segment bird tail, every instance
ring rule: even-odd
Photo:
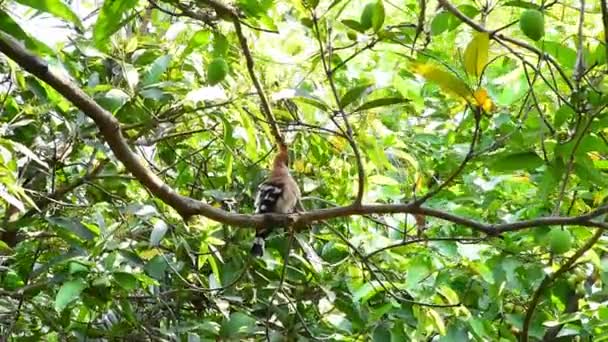
[[[256,236],[250,251],[251,255],[256,256],[254,257],[259,257],[263,256],[264,252],[265,240],[264,238],[260,236]]]
[[[271,233],[272,229],[264,228],[257,231],[256,232],[255,238],[251,249],[251,254],[254,256],[259,257],[263,256],[265,247],[265,240],[269,235]]]

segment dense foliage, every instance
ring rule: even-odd
[[[577,339],[599,341],[608,338],[608,240],[605,236],[608,154],[607,1],[328,0],[275,1],[159,0],[17,0],[0,2],[1,89],[0,190],[2,223],[0,233],[0,334],[13,341],[178,340],[492,341]],[[303,214],[302,222],[269,237],[264,258],[249,257],[255,223],[233,224],[231,213],[251,214],[256,186],[265,178],[278,134],[289,142],[293,173],[303,191],[302,203],[307,213],[327,213],[321,209],[343,207],[317,220]],[[187,207],[187,196],[211,206]]]

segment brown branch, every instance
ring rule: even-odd
[[[552,216],[517,222],[500,224],[487,224],[439,210],[422,206],[418,206],[413,203],[356,205],[316,210],[299,214],[285,215],[277,214],[251,215],[232,213],[180,194],[171,188],[145,166],[123,137],[120,124],[112,114],[101,107],[84,92],[70,81],[59,76],[50,71],[44,61],[28,52],[14,41],[10,36],[0,32],[0,50],[23,68],[49,85],[65,97],[96,123],[103,137],[117,158],[136,179],[155,196],[187,218],[193,215],[202,215],[212,220],[236,227],[263,227],[270,223],[280,225],[293,225],[297,227],[303,227],[311,223],[343,217],[377,214],[420,214],[445,220],[490,235],[497,235],[505,232],[521,230],[534,227],[556,225],[576,225],[590,227],[608,228],[608,224],[592,221],[596,217],[608,213],[608,205],[600,207],[584,215],[569,217]]]
[[[435,188],[414,202],[418,204],[422,204],[435,195],[440,192],[446,187],[451,184],[454,179],[462,172],[468,163],[475,156],[474,152],[478,138],[479,139],[480,134],[480,130],[481,108],[472,108],[475,121],[475,125],[472,139],[469,148],[468,152],[460,164],[445,181]]]
[[[216,218],[222,217],[223,213],[212,206],[192,200],[179,194],[169,187],[158,177],[147,169],[136,154],[130,148],[122,134],[119,122],[111,113],[101,107],[84,92],[70,81],[52,73],[45,62],[41,59],[29,53],[10,37],[4,33],[0,33],[0,50],[23,68],[48,84],[64,96],[85,114],[95,122],[102,135],[116,156],[135,177],[155,195],[174,208],[183,216],[190,216],[202,210]]]
[[[521,339],[522,342],[527,342],[529,337],[529,330],[532,319],[532,317],[536,307],[540,301],[540,298],[544,291],[544,290],[548,288],[554,280],[570,269],[573,264],[586,252],[591,249],[594,245],[601,237],[605,229],[598,229],[590,239],[580,248],[556,271],[552,274],[545,277],[533,295],[532,299],[530,301],[523,324]]]

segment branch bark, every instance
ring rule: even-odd
[[[212,220],[236,227],[262,227],[271,224],[287,226],[304,227],[314,222],[359,215],[411,213],[433,217],[467,227],[492,236],[507,232],[543,226],[558,225],[568,226],[575,225],[590,227],[608,228],[608,224],[592,220],[597,217],[608,213],[608,205],[600,207],[586,214],[573,217],[564,217],[554,216],[510,223],[498,224],[484,223],[444,211],[419,205],[413,202],[398,204],[387,204],[353,205],[315,210],[299,214],[285,215],[277,214],[251,215],[231,213],[180,194],[170,187],[142,163],[139,157],[131,148],[123,136],[120,123],[113,115],[100,106],[72,82],[50,71],[44,60],[28,52],[8,35],[0,32],[0,51],[6,55],[27,71],[48,84],[70,101],[86,115],[93,120],[116,157],[135,178],[155,196],[174,209],[186,219],[194,215],[202,215]]]

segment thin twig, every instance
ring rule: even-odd
[[[438,0],[439,3],[447,10],[469,26],[479,32],[485,32],[489,34],[490,38],[497,40],[503,40],[532,52],[540,57],[549,61],[558,71],[569,88],[574,89],[566,73],[559,67],[559,63],[551,56],[547,54],[535,47],[529,44],[504,35],[491,30],[488,30],[478,24],[463,13],[447,0]]]
[[[564,273],[586,252],[592,248],[601,237],[605,229],[598,229],[590,239],[580,248],[556,271],[553,274],[545,276],[541,283],[534,293],[532,298],[529,303],[525,318],[524,319],[521,337],[521,342],[528,342],[529,336],[529,330],[533,315],[537,305],[540,301],[540,298],[544,291],[550,286],[552,282]]]
[[[474,156],[474,152],[477,140],[479,139],[480,129],[481,111],[480,107],[476,109],[471,109],[475,112],[473,112],[475,124],[473,135],[467,155],[465,157],[455,171],[442,183],[436,188],[418,199],[414,201],[415,204],[420,205],[427,201],[430,198],[434,196],[441,191],[451,183],[464,169],[467,164]]]
[[[363,164],[363,160],[358,147],[353,137],[353,133],[352,128],[341,104],[340,98],[333,78],[333,74],[328,60],[325,59],[325,53],[317,18],[315,13],[311,11],[312,19],[320,51],[322,64],[335,101],[339,113],[342,117],[346,128],[345,134],[348,142],[352,149],[357,163],[358,179],[358,188],[356,197],[353,203],[353,206],[361,206],[365,188],[365,170]],[[342,128],[334,121],[337,127],[342,130]],[[331,54],[331,45],[327,48]],[[332,37],[328,37],[330,42]],[[327,57],[331,60],[331,55]],[[332,121],[334,120],[332,115],[331,117]]]

